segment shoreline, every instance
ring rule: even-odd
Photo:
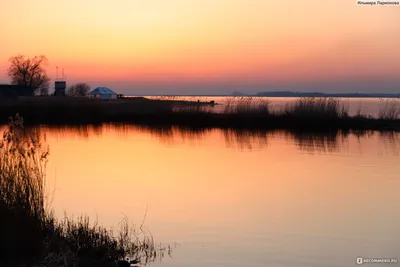
[[[194,129],[198,128],[205,129],[237,129],[260,130],[292,130],[305,131],[358,130],[362,130],[393,131],[400,132],[400,120],[388,120],[363,117],[352,117],[332,119],[322,118],[294,118],[296,117],[274,115],[268,116],[255,116],[251,114],[223,114],[201,113],[197,114],[183,113],[158,113],[154,114],[137,114],[131,117],[107,119],[97,117],[70,119],[62,121],[50,117],[44,118],[35,118],[20,114],[25,120],[24,124],[28,126],[50,125],[61,126],[110,124],[122,124],[143,126],[156,127],[175,126]],[[3,125],[8,123],[4,120],[0,121]]]
[[[376,118],[360,114],[356,116],[349,116],[341,105],[340,100],[328,98],[300,98],[297,102],[278,113],[271,111],[268,101],[254,101],[246,99],[230,105],[225,105],[225,112],[221,113],[210,112],[209,108],[218,104],[213,101],[205,102],[178,100],[154,100],[141,97],[111,101],[106,101],[94,99],[80,98],[33,97],[29,98],[23,98],[13,101],[0,103],[0,124],[6,124],[9,118],[18,114],[24,118],[24,125],[38,125],[42,124],[59,125],[118,123],[158,126],[169,125],[193,128],[220,128],[259,129],[332,130],[336,129],[347,130],[367,130],[400,131],[400,108],[388,106],[380,118]]]

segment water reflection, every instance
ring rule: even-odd
[[[51,150],[48,173],[49,187],[56,189],[54,207],[60,217],[65,209],[74,214],[85,214],[97,218],[107,226],[117,225],[122,213],[140,226],[146,213],[145,225],[159,241],[169,244],[183,244],[173,253],[173,259],[166,257],[161,266],[228,266],[232,267],[247,266],[324,266],[333,262],[338,266],[352,266],[357,256],[382,255],[392,257],[398,256],[400,216],[396,212],[399,201],[398,157],[399,133],[361,132],[317,132],[249,131],[229,129],[185,129],[171,126],[159,127],[124,125],[102,125],[92,129],[83,129],[42,127],[42,132],[46,132]]]
[[[380,132],[379,135],[380,138],[378,139],[382,140],[382,142],[383,150],[387,153],[393,154],[397,156],[399,155],[400,149],[400,133],[398,132]]]
[[[320,132],[298,131],[274,130],[253,130],[231,129],[218,129],[186,128],[175,126],[168,126],[156,127],[140,125],[122,124],[104,124],[100,125],[55,126],[43,126],[39,128],[59,138],[67,136],[76,138],[87,139],[93,137],[98,137],[111,132],[116,134],[121,137],[139,134],[148,134],[165,145],[175,145],[184,143],[188,143],[194,145],[199,144],[210,135],[215,134],[220,135],[223,139],[227,148],[242,150],[248,150],[267,149],[270,138],[282,137],[289,143],[293,144],[301,151],[308,153],[335,153],[349,150],[350,143],[358,148],[359,153],[363,153],[361,147],[370,139],[377,139],[381,153],[387,153],[395,155],[399,155],[400,147],[400,133],[387,131],[386,132],[370,131],[324,131]]]
[[[341,148],[340,141],[342,144],[344,140],[348,135],[342,132],[325,132],[324,133],[318,132],[296,132],[284,133],[285,137],[290,140],[293,140],[297,147],[301,150],[309,153],[322,152],[330,152],[328,153],[337,152]]]
[[[245,130],[227,129],[222,131],[225,140],[226,146],[230,148],[248,149],[248,150],[265,148],[268,144],[267,141],[269,136],[274,133],[266,131],[251,131]]]
[[[28,130],[27,132],[38,129],[41,129],[48,133],[54,134],[58,138],[62,138],[67,136],[70,138],[74,138],[85,139],[96,136],[100,136],[104,133],[105,125],[100,124],[96,125],[59,125],[43,126],[37,127],[39,126],[24,126]]]

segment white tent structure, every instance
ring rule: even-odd
[[[97,87],[97,88],[88,93],[87,96],[90,98],[104,99],[105,100],[117,99],[117,93],[116,93],[110,89],[105,87]]]

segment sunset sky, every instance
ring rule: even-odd
[[[106,86],[117,92],[128,94],[228,94],[235,90],[249,93],[276,90],[337,92],[400,92],[400,7],[357,6],[355,0],[322,1],[318,0],[289,0],[283,1],[255,0],[84,0],[59,1],[55,0],[20,0],[10,1],[0,0],[0,32],[1,38],[0,61],[0,83],[8,83],[7,70],[9,57],[21,54],[28,56],[46,55],[49,60],[47,70],[52,79],[56,78],[56,67],[64,68],[68,84],[80,81],[88,82],[92,87]]]

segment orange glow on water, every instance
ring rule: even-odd
[[[283,258],[299,261],[298,255],[307,255],[306,261],[322,261],[338,259],[344,266],[360,253],[395,253],[398,246],[398,233],[399,215],[395,212],[399,198],[396,192],[400,182],[398,178],[398,159],[400,144],[398,135],[386,136],[376,132],[360,137],[354,136],[330,138],[326,136],[303,137],[284,132],[271,132],[259,136],[251,134],[241,136],[234,132],[213,130],[191,135],[180,131],[165,132],[144,130],[134,126],[123,128],[101,127],[96,136],[93,132],[78,134],[74,128],[59,131],[43,128],[47,135],[51,153],[48,169],[49,189],[55,188],[53,207],[60,218],[65,211],[76,216],[83,214],[96,218],[105,226],[116,226],[125,213],[133,224],[141,224],[147,207],[146,225],[159,242],[177,242],[183,244],[174,254],[173,261],[188,261],[181,266],[203,266],[207,258],[216,261],[218,255],[224,260],[232,259],[224,253],[232,252],[233,247],[240,248],[239,257],[262,266],[267,260]],[[207,256],[197,261],[192,258],[203,253]],[[246,248],[259,252],[252,258]],[[195,252],[185,254],[183,251],[191,249]],[[226,264],[220,266],[244,266]]]

